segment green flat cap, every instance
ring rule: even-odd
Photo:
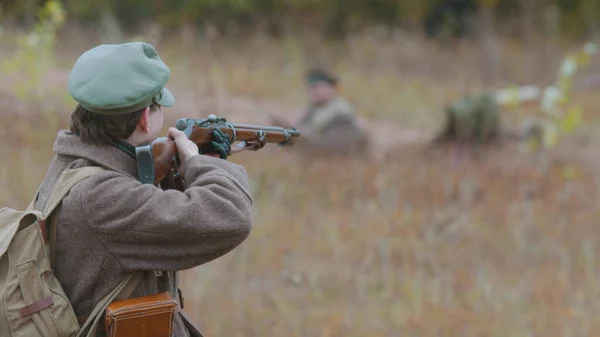
[[[317,68],[312,68],[307,72],[306,77],[309,84],[312,85],[318,82],[323,81],[328,83],[334,86],[336,86],[338,82],[338,78],[323,69]]]
[[[149,44],[141,42],[108,45],[105,44],[92,48],[81,55],[75,63],[69,75],[68,88],[70,95],[87,110],[101,114],[114,115],[134,112],[149,106],[154,103],[167,107],[172,106],[175,100],[171,93],[165,86],[171,73],[167,65],[163,63],[154,47]]]

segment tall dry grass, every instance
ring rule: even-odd
[[[186,310],[207,336],[591,336],[600,332],[597,316],[599,243],[597,233],[599,175],[596,168],[579,159],[549,156],[546,163],[508,147],[495,150],[478,161],[468,156],[459,161],[445,150],[418,145],[392,149],[384,159],[357,158],[307,159],[283,148],[269,147],[255,153],[242,153],[229,159],[247,166],[254,197],[254,224],[251,236],[239,248],[220,259],[183,273],[182,287],[186,295]],[[479,79],[480,69],[473,66],[479,54],[475,46],[463,45],[450,50],[403,36],[387,42],[368,35],[355,37],[340,45],[306,39],[227,41],[221,40],[182,45],[173,40],[157,43],[164,59],[172,66],[173,76],[170,85],[179,101],[165,122],[172,125],[178,116],[202,115],[210,111],[233,117],[240,109],[248,121],[264,112],[262,100],[277,100],[279,105],[268,109],[283,115],[286,109],[300,111],[304,101],[303,72],[316,52],[343,76],[343,93],[357,104],[358,113],[393,125],[434,130],[440,121],[442,104],[466,91],[485,88]],[[15,112],[10,108],[19,102],[4,82],[0,115],[1,186],[0,205],[25,208],[46,170],[56,130],[67,127],[70,106],[57,97],[58,110],[39,112],[40,103],[30,102]],[[507,41],[502,58],[506,82],[519,82],[523,49]],[[61,60],[67,68],[81,50],[98,42],[66,36],[61,39]],[[597,127],[592,108],[599,101],[592,94],[580,95],[588,123],[586,131]],[[66,89],[65,74],[56,70],[44,82]],[[581,146],[567,150],[588,155]]]

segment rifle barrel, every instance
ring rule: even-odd
[[[231,125],[235,128],[243,129],[260,130],[266,131],[285,132],[292,136],[299,136],[300,134],[297,130],[293,129],[286,129],[281,127],[269,126],[256,125],[242,124],[237,124],[231,123]]]
[[[300,136],[300,132],[295,129],[286,129],[282,127],[272,126],[257,125],[243,124],[217,122],[218,120],[217,118],[211,115],[208,119],[191,119],[183,118],[178,120],[176,124],[177,129],[184,131],[184,130],[188,130],[188,132],[191,132],[191,128],[196,127],[208,128],[211,127],[224,127],[237,129],[258,130],[276,132],[287,133],[289,136],[296,137]]]

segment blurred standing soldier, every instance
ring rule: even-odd
[[[321,69],[311,69],[306,76],[309,88],[310,100],[310,105],[306,113],[301,119],[296,127],[303,137],[296,140],[297,145],[313,154],[317,153],[332,154],[345,154],[360,153],[366,150],[369,144],[368,138],[364,131],[358,126],[353,105],[347,100],[338,94],[338,79],[330,73]]]
[[[150,143],[158,137],[163,125],[163,108],[174,105],[175,98],[165,86],[170,76],[170,69],[163,63],[154,47],[146,43],[135,42],[115,45],[101,45],[85,52],[76,62],[69,76],[69,93],[79,103],[71,116],[70,130],[61,130],[58,134],[53,149],[56,154],[41,185],[34,209],[43,210],[55,183],[64,170],[90,166],[100,167],[104,170],[75,184],[63,200],[57,217],[54,273],[64,289],[81,324],[100,300],[112,291],[132,271],[143,271],[143,276],[129,298],[134,298],[166,292],[183,307],[178,288],[178,271],[194,268],[226,254],[242,243],[250,233],[252,200],[246,171],[242,166],[226,161],[229,145],[227,137],[219,137],[211,155],[199,155],[199,148],[176,128],[169,128],[168,135],[176,144],[185,181],[185,191],[165,190],[151,184],[142,184],[138,179],[135,147]],[[177,310],[172,322],[172,337],[202,336],[184,312]],[[104,324],[99,324],[99,333],[103,336]]]

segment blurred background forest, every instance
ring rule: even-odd
[[[564,37],[579,38],[589,36],[598,30],[598,0],[429,0],[417,1],[395,0],[356,0],[352,1],[336,0],[224,0],[220,1],[206,0],[133,0],[129,1],[107,0],[64,0],[66,14],[70,19],[86,25],[98,24],[107,15],[113,15],[126,30],[140,31],[148,21],[158,24],[166,31],[176,31],[187,25],[201,35],[207,24],[213,25],[226,35],[247,35],[249,31],[259,31],[278,36],[299,32],[309,28],[331,36],[343,36],[375,26],[389,29],[389,34],[398,27],[413,33],[426,32],[429,36],[450,35],[457,37],[474,36],[478,30],[472,23],[479,17],[501,31],[504,36],[523,38],[540,33],[559,34]],[[31,26],[35,20],[37,7],[44,5],[44,0],[1,0],[3,19],[19,25]]]
[[[229,160],[245,165],[253,185],[255,224],[250,238],[228,256],[183,273],[182,286],[186,299],[186,310],[207,336],[588,336],[600,334],[598,295],[600,241],[598,234],[600,173],[598,156],[600,121],[597,111],[600,64],[595,56],[572,78],[577,91],[560,105],[578,111],[578,126],[563,134],[555,147],[526,153],[511,145],[492,148],[478,159],[430,146],[429,140],[444,122],[444,106],[466,94],[521,85],[554,85],[563,59],[589,42],[596,42],[600,27],[600,0],[69,0],[0,0],[0,185],[0,205],[24,209],[45,174],[57,130],[67,128],[74,103],[67,93],[67,74],[80,53],[98,44],[142,40],[153,44],[173,72],[168,86],[176,98],[176,105],[167,111],[164,131],[180,117],[205,117],[211,112],[235,122],[265,124],[269,114],[297,119],[308,105],[304,75],[309,66],[324,66],[341,77],[341,94],[355,104],[357,115],[374,136],[374,153],[366,157],[314,159],[274,146],[255,153],[240,153]],[[502,124],[516,129],[525,117],[543,114],[539,102],[503,107]]]

